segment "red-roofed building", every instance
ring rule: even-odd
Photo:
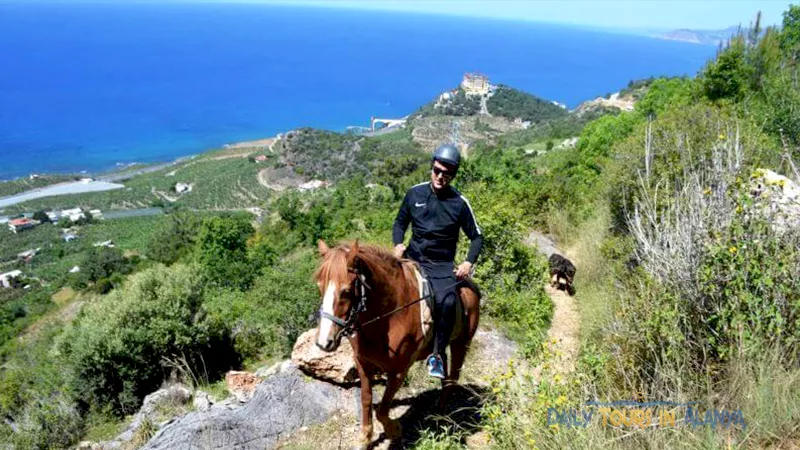
[[[26,218],[20,218],[18,219],[9,220],[8,224],[9,228],[12,232],[17,233],[20,231],[30,228],[33,228],[41,222]]]

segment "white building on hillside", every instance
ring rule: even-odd
[[[66,217],[70,219],[70,220],[74,222],[79,220],[85,218],[85,216],[81,209],[76,207],[71,209],[61,210],[61,217]]]
[[[22,276],[22,272],[19,270],[16,270],[1,274],[0,275],[0,286],[7,288],[11,288],[11,281],[16,278]]]
[[[461,87],[467,95],[487,95],[490,90],[490,84],[487,76],[477,73],[465,73],[464,77],[461,83]]]

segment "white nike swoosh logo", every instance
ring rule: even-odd
[[[426,205],[428,203],[415,203],[415,207],[421,207]]]

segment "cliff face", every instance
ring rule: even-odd
[[[665,34],[661,36],[663,39],[674,40],[693,43],[701,43],[701,39],[696,32],[686,29],[680,29]]]
[[[740,30],[738,26],[732,26],[722,30],[699,30],[681,29],[654,36],[662,39],[673,40],[692,43],[708,45],[720,45],[726,42]]]

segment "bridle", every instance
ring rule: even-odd
[[[332,314],[327,313],[320,308],[317,313],[317,317],[322,318],[326,318],[337,324],[340,328],[334,338],[335,342],[340,342],[341,338],[350,336],[362,329],[362,327],[383,319],[426,299],[432,295],[432,293],[421,297],[409,303],[394,309],[386,313],[362,323],[358,322],[358,318],[359,314],[367,310],[367,291],[371,289],[367,283],[365,276],[358,267],[347,270],[355,275],[353,288],[357,295],[357,303],[351,306],[347,314],[346,319],[342,319]],[[455,283],[447,286],[446,289],[460,285],[464,281],[458,281]]]
[[[358,315],[367,310],[367,292],[370,288],[366,282],[366,277],[357,267],[348,269],[349,273],[355,274],[353,285],[353,289],[356,294],[356,304],[351,306],[344,320],[332,314],[327,313],[321,309],[318,312],[319,317],[329,319],[341,328],[333,339],[337,342],[343,337],[347,337],[353,334],[360,329],[360,325],[358,321]]]

